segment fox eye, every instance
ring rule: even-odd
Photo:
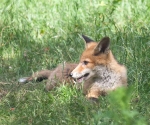
[[[83,64],[86,65],[90,62],[87,61],[83,61]]]

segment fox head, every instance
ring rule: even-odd
[[[71,72],[70,76],[78,82],[82,82],[87,80],[95,76],[96,75],[96,71],[95,71],[97,66],[106,66],[111,61],[110,58],[110,54],[108,53],[111,53],[110,48],[109,50],[110,41],[109,37],[105,37],[100,40],[100,42],[95,42],[91,39],[86,36],[82,35],[83,38],[85,42],[85,49],[82,54],[80,58],[80,61],[77,67]]]

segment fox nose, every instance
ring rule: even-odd
[[[70,73],[69,76],[72,77],[73,75],[73,73]]]

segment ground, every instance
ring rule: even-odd
[[[43,124],[86,125],[97,124],[106,125],[110,124],[119,125],[143,125],[150,124],[150,89],[150,50],[150,39],[149,35],[150,31],[150,26],[149,22],[150,18],[149,13],[150,4],[149,0],[137,0],[136,2],[132,0],[92,0],[43,0],[39,1],[19,0],[2,0],[0,6],[0,88],[0,124],[5,125],[19,125],[34,124],[39,125]],[[72,87],[64,86],[57,88],[50,92],[45,92],[44,89],[45,81],[39,83],[33,82],[26,84],[19,84],[18,81],[19,77],[27,76],[41,69],[51,69],[55,67],[59,64],[65,61],[70,62],[78,62],[81,54],[84,48],[84,43],[80,36],[82,33],[89,36],[96,41],[98,41],[105,36],[109,36],[111,40],[111,48],[113,53],[118,61],[126,66],[128,70],[128,89],[120,89],[104,97],[100,97],[97,104],[87,100],[86,100],[81,90],[78,90]]]

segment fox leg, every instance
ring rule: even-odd
[[[93,98],[99,99],[97,98],[99,97],[101,93],[99,89],[97,88],[91,88],[88,92],[86,96],[88,99]]]
[[[107,95],[107,92],[103,91],[101,91],[99,87],[94,87],[90,88],[86,96],[86,98],[95,102],[97,102],[99,97],[99,96],[103,96]]]
[[[47,84],[46,82],[45,88],[48,92],[49,91],[56,87],[57,85],[57,80],[53,79],[48,79]]]
[[[100,95],[101,94],[100,91],[99,87],[97,85],[93,85],[93,83],[92,85],[93,79],[92,79],[88,81],[83,84],[83,92],[85,96],[86,94],[86,98],[94,100],[92,99],[98,99],[98,98]]]
[[[19,79],[18,82],[21,83],[26,83],[34,80],[39,81],[41,81],[45,79],[49,79],[48,78],[50,75],[52,71],[50,70],[40,70],[42,71],[35,72],[32,76],[28,77],[24,77]]]

